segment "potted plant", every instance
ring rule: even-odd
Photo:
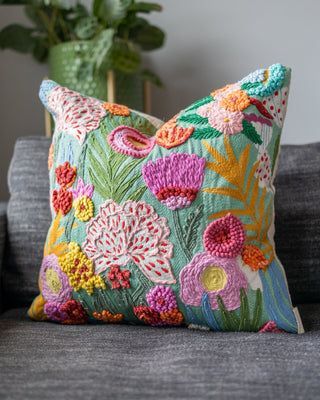
[[[91,96],[106,100],[116,86],[116,96],[113,100],[141,110],[143,106],[143,82],[147,80],[161,85],[159,78],[150,71],[143,69],[141,53],[145,51],[151,51],[159,48],[163,45],[165,36],[161,29],[149,23],[141,14],[145,14],[163,9],[159,4],[132,0],[93,0],[90,10],[80,3],[70,6],[63,0],[0,0],[0,4],[19,4],[24,5],[25,13],[33,26],[27,27],[16,24],[9,25],[0,31],[0,48],[4,49],[8,48],[24,53],[31,53],[35,59],[41,62],[48,62],[50,78],[65,86]]]

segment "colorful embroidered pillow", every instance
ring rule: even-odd
[[[52,215],[53,219],[47,238],[39,279],[41,295],[37,297],[29,311],[32,318],[71,324],[90,322],[101,323],[140,323],[155,326],[184,326],[223,331],[302,332],[298,312],[292,307],[284,271],[275,253],[273,238],[274,230],[274,190],[273,183],[278,155],[281,131],[286,111],[291,71],[278,63],[266,69],[258,70],[236,83],[215,91],[185,109],[156,131],[156,122],[125,107],[82,96],[51,81],[43,81],[39,96],[54,118],[56,126],[49,158]]]

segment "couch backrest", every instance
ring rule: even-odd
[[[294,303],[320,301],[320,161],[320,143],[295,146],[288,145],[282,146],[278,174],[275,184],[277,189],[276,198],[276,246],[278,255],[286,270],[292,297]],[[6,251],[6,264],[3,279],[4,293],[7,306],[27,305],[38,292],[37,278],[42,256],[43,246],[50,223],[48,169],[47,171],[47,156],[50,143],[48,139],[37,137],[19,139],[16,144],[9,172],[9,187],[11,195],[8,208],[8,245]]]

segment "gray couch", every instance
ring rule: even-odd
[[[306,331],[304,335],[281,334],[222,333],[193,331],[183,328],[157,328],[126,326],[62,326],[51,323],[38,323],[30,321],[26,315],[26,308],[37,293],[37,277],[43,245],[50,220],[48,200],[47,157],[49,141],[40,137],[20,139],[16,145],[9,173],[10,202],[0,206],[0,256],[2,313],[0,317],[0,399],[116,399],[120,398],[137,399],[157,398],[164,399],[320,399],[320,143],[301,146],[282,146],[278,177],[276,183],[276,242],[279,255],[285,266],[294,304],[298,304]]]

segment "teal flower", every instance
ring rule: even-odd
[[[250,74],[240,81],[241,89],[245,90],[249,95],[258,96],[268,96],[281,87],[284,81],[286,73],[286,68],[280,64],[273,64],[267,69],[260,69]]]

